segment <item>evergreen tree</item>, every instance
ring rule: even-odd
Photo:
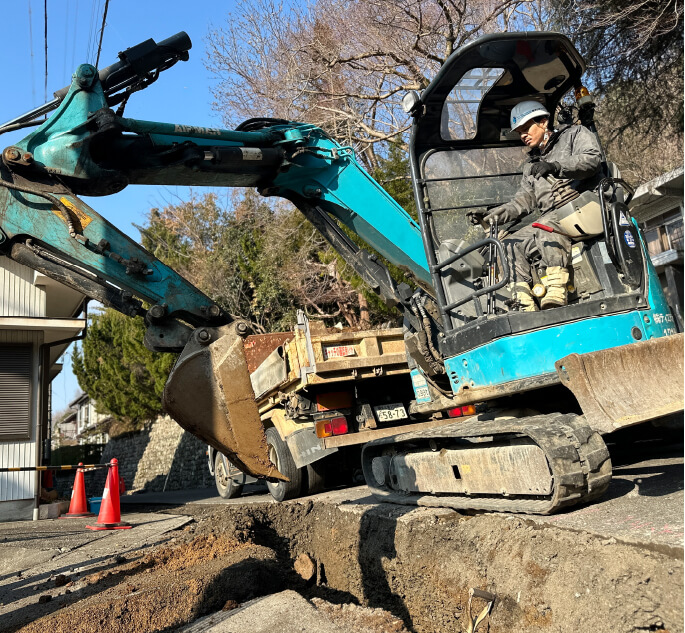
[[[119,431],[139,429],[143,421],[151,419],[162,413],[161,397],[165,382],[175,360],[175,355],[152,352],[145,347],[143,341],[145,329],[143,319],[127,317],[110,308],[91,316],[86,339],[74,351],[72,363],[74,373],[82,390],[95,400],[99,412],[111,414],[120,423]]]
[[[398,137],[389,144],[387,155],[379,160],[379,165],[372,174],[374,178],[398,204],[416,220],[417,214],[410,174],[409,159],[406,148]]]
[[[378,167],[373,171],[372,176],[400,206],[416,221],[417,215],[410,175],[409,160],[407,153],[399,138],[395,138],[389,145],[387,155],[378,158]],[[349,282],[358,295],[358,311],[363,305],[369,312],[362,327],[377,326],[389,321],[397,320],[400,316],[398,309],[388,307],[380,296],[370,290],[366,283],[349,267],[339,255],[329,248],[323,256],[324,260],[337,260],[343,278]],[[361,248],[373,252],[389,270],[392,277],[398,284],[403,282],[412,286],[416,285],[412,277],[387,260],[374,250],[358,236],[343,227],[348,236]]]

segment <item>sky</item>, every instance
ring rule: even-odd
[[[234,4],[233,0],[202,0],[191,3],[179,0],[110,0],[104,32],[99,67],[103,68],[118,61],[117,53],[150,38],[158,42],[180,31],[186,31],[193,43],[189,61],[179,63],[163,73],[153,85],[131,97],[125,111],[125,117],[209,127],[221,127],[221,116],[212,109],[212,88],[217,81],[205,67],[205,39],[212,28],[224,24]],[[4,0],[2,4],[2,19],[0,23],[0,40],[4,43],[2,56],[2,97],[0,101],[0,125],[52,99],[53,92],[70,84],[72,72],[82,63],[95,63],[105,0]],[[162,206],[189,198],[188,187],[131,186],[112,196],[83,199],[92,207],[123,232],[138,240],[139,233],[132,224],[143,224],[150,208]],[[71,347],[62,359],[64,370],[53,382],[53,413],[65,409],[80,391],[71,369]],[[31,129],[3,135],[0,139],[0,151],[30,133]],[[45,85],[45,1],[47,5],[48,37],[47,100]]]

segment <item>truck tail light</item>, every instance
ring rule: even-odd
[[[475,415],[475,405],[465,405],[465,406],[453,408],[447,411],[448,417],[452,418],[457,417]]]
[[[348,431],[348,426],[346,418],[341,416],[342,417],[337,417],[330,420],[321,420],[316,422],[315,428],[317,437],[322,438],[338,435],[346,434]]]
[[[329,437],[333,435],[331,421],[327,420],[320,420],[316,422],[315,428],[316,430],[316,437],[321,438]]]
[[[331,420],[332,431],[333,435],[340,435],[348,433],[348,428],[347,419],[344,417],[336,417]]]

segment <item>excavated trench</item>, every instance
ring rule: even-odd
[[[316,572],[300,590],[306,597],[315,595],[332,602],[350,602],[383,609],[400,618],[408,630],[426,633],[466,630],[466,605],[470,588],[483,589],[498,595],[486,629],[493,633],[539,631],[613,633],[645,631],[683,632],[683,573],[682,550],[655,551],[579,532],[534,524],[526,519],[502,515],[466,516],[449,510],[439,511],[398,506],[367,506],[305,502],[214,508],[201,522],[215,531],[236,535],[276,552],[278,560],[288,568],[305,555],[314,563]]]
[[[27,633],[119,633],[179,630],[203,616],[231,610],[257,597],[295,590],[326,618],[353,633],[463,633],[468,630],[466,608],[470,588],[484,589],[497,595],[490,617],[478,629],[478,633],[525,633],[529,631],[615,633],[652,631],[683,632],[683,549],[650,549],[514,516],[486,514],[470,516],[451,511],[370,504],[343,492],[281,504],[257,502],[228,505],[189,505],[161,511],[192,516],[194,521],[159,546],[132,551],[48,576],[11,579],[18,586],[27,583],[24,600],[0,618],[0,630]]]

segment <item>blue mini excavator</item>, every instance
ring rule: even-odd
[[[537,100],[557,116],[556,125],[584,125],[595,133],[592,99],[580,82],[586,65],[569,40],[558,33],[487,34],[452,54],[423,93],[408,93],[403,104],[413,120],[409,154],[419,222],[414,221],[357,163],[353,152],[315,126],[275,119],[250,119],[232,131],[124,118],[122,109],[131,95],[155,81],[161,72],[187,57],[191,42],[183,32],[157,44],[151,39],[120,53],[118,63],[99,71],[87,63],[77,68],[70,86],[55,94],[54,100],[1,126],[0,133],[35,126],[31,135],[3,150],[0,166],[0,253],[128,315],[145,317],[146,344],[151,350],[181,353],[165,387],[164,406],[180,425],[225,454],[242,470],[259,478],[283,478],[271,461],[246,366],[242,343],[250,324],[237,320],[105,220],[77,196],[112,195],[132,183],[256,187],[262,195],[288,198],[377,293],[402,312],[414,393],[408,415],[416,422],[431,420],[431,429],[372,441],[363,448],[362,465],[367,483],[379,499],[399,503],[544,514],[601,496],[609,484],[612,465],[602,436],[625,426],[683,415],[683,335],[678,333],[639,230],[627,207],[631,190],[613,165],[605,163],[599,195],[559,184],[558,212],[573,243],[569,305],[533,313],[519,311],[507,288],[511,277],[503,246],[504,232],[485,229],[478,219],[488,209],[508,201],[520,184],[524,156],[519,138],[508,129],[511,109],[522,100]],[[396,283],[383,263],[383,257],[401,267],[415,283]],[[476,404],[476,415],[453,421],[449,412],[466,404]],[[375,252],[359,249],[343,227],[361,237]],[[501,227],[511,237],[523,224]]]

